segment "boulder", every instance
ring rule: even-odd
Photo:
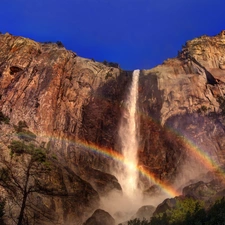
[[[146,206],[142,206],[141,209],[140,207],[134,216],[131,218],[137,218],[141,220],[147,219],[145,220],[150,220],[151,216],[152,217],[154,212],[156,208],[154,206],[150,205],[144,205]]]
[[[103,210],[99,209],[97,209],[90,218],[88,218],[86,222],[82,225],[115,225],[115,221],[113,217],[107,212]]]

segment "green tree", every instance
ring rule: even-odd
[[[207,214],[207,220],[206,225],[225,225],[225,199],[224,197],[220,200],[216,201],[214,205],[210,208]]]
[[[200,222],[205,219],[205,212],[203,206],[203,202],[198,201],[191,198],[184,198],[186,199],[181,199],[177,200],[175,207],[163,213],[154,216],[151,220],[151,225],[184,225],[189,224],[187,225],[194,224],[200,224],[198,223],[194,223],[194,221],[200,221]]]
[[[166,213],[161,213],[157,215],[152,217],[151,220],[150,225],[169,225],[169,219]]]
[[[147,220],[146,219],[142,220],[141,220],[137,218],[134,219],[129,221],[128,220],[128,225],[150,225],[150,222]]]
[[[19,211],[18,215],[14,215],[17,225],[23,225],[29,216],[28,215],[28,203],[27,205],[29,195],[36,192],[40,192],[42,189],[41,176],[49,172],[50,168],[45,151],[45,150],[32,144],[27,144],[23,142],[17,141],[12,141],[9,147],[11,150],[11,156],[9,160],[3,158],[1,159],[0,176],[0,186],[4,188],[12,202],[14,203],[17,208],[17,211]]]
[[[219,96],[217,99],[217,100],[219,104],[219,106],[221,110],[222,115],[224,116],[225,114],[225,96]]]
[[[187,198],[183,200],[178,200],[174,209],[173,209],[168,212],[169,218],[169,224],[179,224],[185,221],[188,214],[190,218],[191,217],[195,214],[201,209],[203,208],[203,203],[198,201],[191,198]]]

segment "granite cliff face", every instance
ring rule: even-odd
[[[140,80],[140,93],[139,102],[142,121],[141,128],[141,140],[142,146],[140,159],[143,160],[143,164],[158,167],[160,161],[161,165],[165,165],[165,168],[161,167],[161,175],[168,175],[168,170],[175,174],[180,168],[186,158],[189,164],[188,169],[191,170],[192,166],[199,166],[202,173],[204,167],[197,158],[197,163],[194,162],[196,158],[196,151],[201,150],[200,156],[208,154],[220,165],[224,164],[224,128],[223,117],[224,113],[223,109],[224,93],[224,76],[225,74],[224,65],[225,34],[223,30],[221,33],[213,37],[203,36],[187,42],[176,58],[166,60],[163,64],[149,70],[143,70]],[[158,147],[156,151],[154,143],[158,143]],[[205,159],[201,163],[206,164]],[[161,125],[156,125],[158,121]],[[164,142],[161,137],[165,137]],[[159,160],[154,160],[157,156]]]
[[[21,121],[25,121],[30,132],[36,135],[35,141],[51,154],[55,154],[58,161],[53,163],[61,169],[53,176],[62,178],[59,183],[64,185],[67,195],[72,177],[76,177],[77,187],[72,191],[76,199],[76,203],[71,204],[58,220],[59,224],[69,223],[67,217],[81,225],[99,206],[99,196],[107,195],[111,190],[121,191],[121,187],[116,178],[111,173],[117,162],[95,149],[111,149],[120,152],[120,143],[118,143],[118,131],[121,115],[124,109],[123,104],[131,82],[132,72],[122,70],[115,64],[105,64],[82,58],[75,53],[67,50],[61,44],[49,43],[38,43],[29,39],[13,36],[9,34],[0,34],[0,111],[11,120],[8,124],[1,124],[2,138],[2,144],[1,151],[7,154],[7,145],[16,133],[14,128]],[[139,107],[140,129],[139,164],[155,174],[160,179],[172,183],[184,170],[187,161],[197,175],[209,169],[204,167],[204,159],[197,158],[193,149],[199,148],[216,160],[218,165],[223,165],[225,161],[225,132],[223,118],[223,114],[225,71],[225,31],[218,35],[213,37],[203,36],[187,42],[176,58],[167,60],[161,65],[149,70],[142,70],[139,83]],[[184,183],[191,178],[193,171],[187,170],[182,175]],[[63,208],[58,202],[61,194],[51,197],[56,207]],[[82,199],[76,194],[85,186],[86,191]],[[143,177],[144,190],[152,185]],[[79,206],[79,213],[72,211]],[[84,203],[85,197],[91,201],[89,202]],[[49,198],[42,195],[42,199]]]

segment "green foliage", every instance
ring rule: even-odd
[[[3,111],[0,111],[0,125],[2,121],[3,123],[8,124],[9,124],[10,120],[10,118],[6,116],[1,112]]]
[[[14,153],[18,155],[25,153],[27,150],[27,144],[26,146],[23,142],[19,141],[13,140],[8,147],[11,151],[12,156]]]
[[[165,213],[161,213],[153,217],[150,224],[153,225],[176,225],[189,224],[194,224],[193,221],[191,222],[193,223],[187,223],[187,221],[193,220],[195,220],[203,213],[204,215],[203,203],[197,200],[195,200],[191,198],[187,198],[182,200],[177,200],[176,206],[175,207],[171,209],[166,211]]]
[[[43,188],[46,186],[45,182],[42,178],[42,174],[48,173],[51,169],[51,165],[46,153],[46,149],[40,146],[37,146],[33,143],[28,143],[23,141],[13,140],[8,147],[11,149],[11,159],[9,160],[2,159],[1,163],[0,174],[0,186],[5,189],[8,194],[9,198],[14,202],[20,207],[18,214],[14,218],[18,225],[24,224],[27,214],[27,209],[29,212],[29,205],[30,201],[28,197],[30,194],[35,192],[39,193],[43,192]],[[0,224],[4,224],[1,221],[1,200],[0,203]],[[25,125],[18,124],[18,127],[24,127]]]
[[[225,225],[225,198],[223,197],[222,199],[217,201],[210,209],[208,212],[207,217],[207,222],[204,224],[209,225]]]
[[[217,99],[217,100],[219,104],[219,106],[221,110],[222,115],[224,116],[225,114],[225,97],[223,96],[219,96]]]
[[[44,149],[38,148],[33,148],[32,151],[32,155],[34,160],[39,162],[43,162],[42,163],[46,162],[46,155],[44,151],[42,150]]]
[[[54,154],[52,154],[51,157],[53,160],[57,160],[58,159],[56,155]]]
[[[28,145],[23,142],[19,141],[13,140],[9,146],[8,146],[11,150],[11,156],[13,156],[13,154],[21,155],[22,154],[28,154],[32,156],[32,160],[38,162],[42,163],[46,162],[47,157],[45,152],[43,148],[35,146],[34,144],[30,144]]]
[[[128,220],[128,225],[150,225],[150,222],[145,219],[143,220],[141,220],[137,218],[134,219],[129,221]]]
[[[128,221],[128,225],[225,225],[225,196],[223,198],[215,202],[212,206],[208,211],[205,210],[203,202],[189,198],[182,200],[178,200],[175,207],[163,213],[161,213],[152,217],[150,223],[146,220],[140,221],[142,220],[136,219],[138,218]]]
[[[206,113],[209,108],[208,108],[204,105],[203,105],[199,108],[198,108],[197,112],[200,113],[204,113],[202,114]]]
[[[188,214],[191,216],[192,216],[201,209],[203,208],[203,203],[201,203],[198,201],[191,198],[189,198],[182,200],[178,200],[174,209],[173,209],[168,212],[169,218],[169,223],[172,224],[177,224],[181,222],[184,222],[186,218],[187,213]]]
[[[152,217],[151,220],[150,225],[169,225],[169,219],[166,213],[161,213],[163,214],[159,214],[157,215]]]
[[[36,135],[32,132],[26,129],[28,128],[28,127],[26,122],[24,121],[19,121],[17,126],[14,126],[15,129],[19,138],[23,140],[28,142],[33,141],[36,139]]]
[[[105,60],[104,59],[103,64],[110,67],[119,68],[119,64],[117,63],[112,62],[108,62]]]
[[[203,208],[203,203],[199,201],[193,199],[189,199],[179,200],[176,205],[173,209],[169,210],[165,213],[157,215],[153,217],[152,217],[150,225],[225,225],[225,198],[223,197],[222,199],[218,201],[207,211]]]
[[[201,111],[205,113],[207,111],[207,107],[204,105],[201,106]]]
[[[3,167],[0,169],[0,181],[5,181],[9,179],[9,173],[8,169],[7,169]]]

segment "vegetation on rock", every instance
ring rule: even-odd
[[[0,125],[3,121],[3,123],[8,124],[9,124],[10,118],[9,117],[4,115],[1,110],[0,113]]]
[[[205,209],[203,202],[189,198],[182,200],[178,200],[176,206],[172,209],[166,211],[166,212],[153,216],[150,221],[144,220],[135,219],[128,221],[128,225],[225,225],[225,198],[223,197],[215,202],[209,209]]]
[[[35,140],[36,136],[34,133],[29,130],[28,131],[28,127],[25,121],[19,121],[17,127],[15,124],[14,127],[16,132],[19,139],[23,140],[28,142],[33,141]]]
[[[45,151],[41,148],[36,146],[33,144],[27,144],[23,142],[19,141],[13,140],[9,146],[9,149],[11,149],[11,154],[10,161],[6,160],[2,157],[0,161],[1,165],[0,170],[0,185],[7,193],[7,203],[11,205],[11,215],[13,220],[16,221],[16,225],[28,224],[31,220],[35,220],[38,218],[34,215],[31,215],[31,209],[36,206],[30,201],[29,197],[34,193],[41,192],[42,188],[42,184],[41,177],[49,172],[50,168]]]
[[[219,101],[219,106],[221,110],[222,115],[224,116],[225,114],[225,97],[223,96],[219,96],[217,99],[218,103]]]

